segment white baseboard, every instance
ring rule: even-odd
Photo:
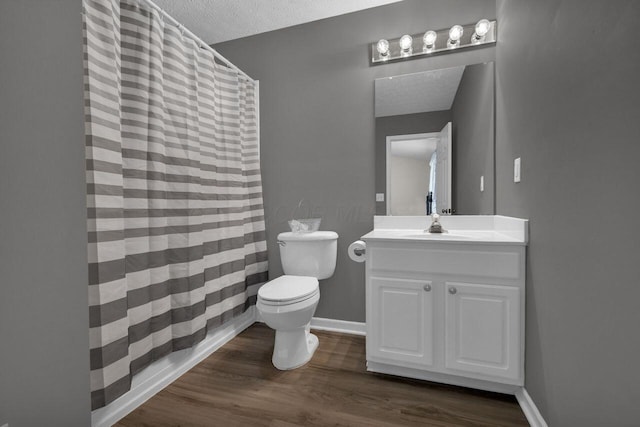
[[[245,313],[229,322],[221,328],[211,332],[204,340],[191,348],[175,352],[155,362],[133,377],[131,390],[105,407],[97,409],[92,412],[92,427],[110,427],[203,360],[229,341],[254,323],[256,318],[256,311],[255,306],[251,306]]]
[[[515,396],[525,416],[531,427],[548,427],[546,422],[540,413],[537,407],[528,393],[524,387],[516,391]]]
[[[313,317],[311,321],[311,329],[343,333],[348,334],[364,336],[366,335],[366,324],[363,322],[358,322],[341,320],[322,318]]]

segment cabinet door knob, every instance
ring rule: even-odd
[[[453,295],[457,293],[457,289],[454,287],[449,287],[448,290],[449,293]]]
[[[431,291],[431,285],[429,284],[425,284],[423,288],[424,290],[424,291],[428,292]]]

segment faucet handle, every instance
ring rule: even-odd
[[[435,213],[433,214],[432,215],[432,223],[427,231],[430,233],[441,233],[444,231],[442,226],[439,221],[440,216],[436,213]]]

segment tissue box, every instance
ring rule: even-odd
[[[321,218],[311,218],[307,219],[298,219],[290,220],[288,223],[292,232],[297,233],[306,233],[318,231],[321,222]]]

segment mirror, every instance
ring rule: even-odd
[[[376,180],[376,192],[385,194],[385,203],[377,203],[376,215],[424,215],[432,211],[441,214],[455,213],[469,215],[494,214],[494,139],[495,115],[494,62],[490,62],[383,78],[375,80],[376,150],[377,161]]]

